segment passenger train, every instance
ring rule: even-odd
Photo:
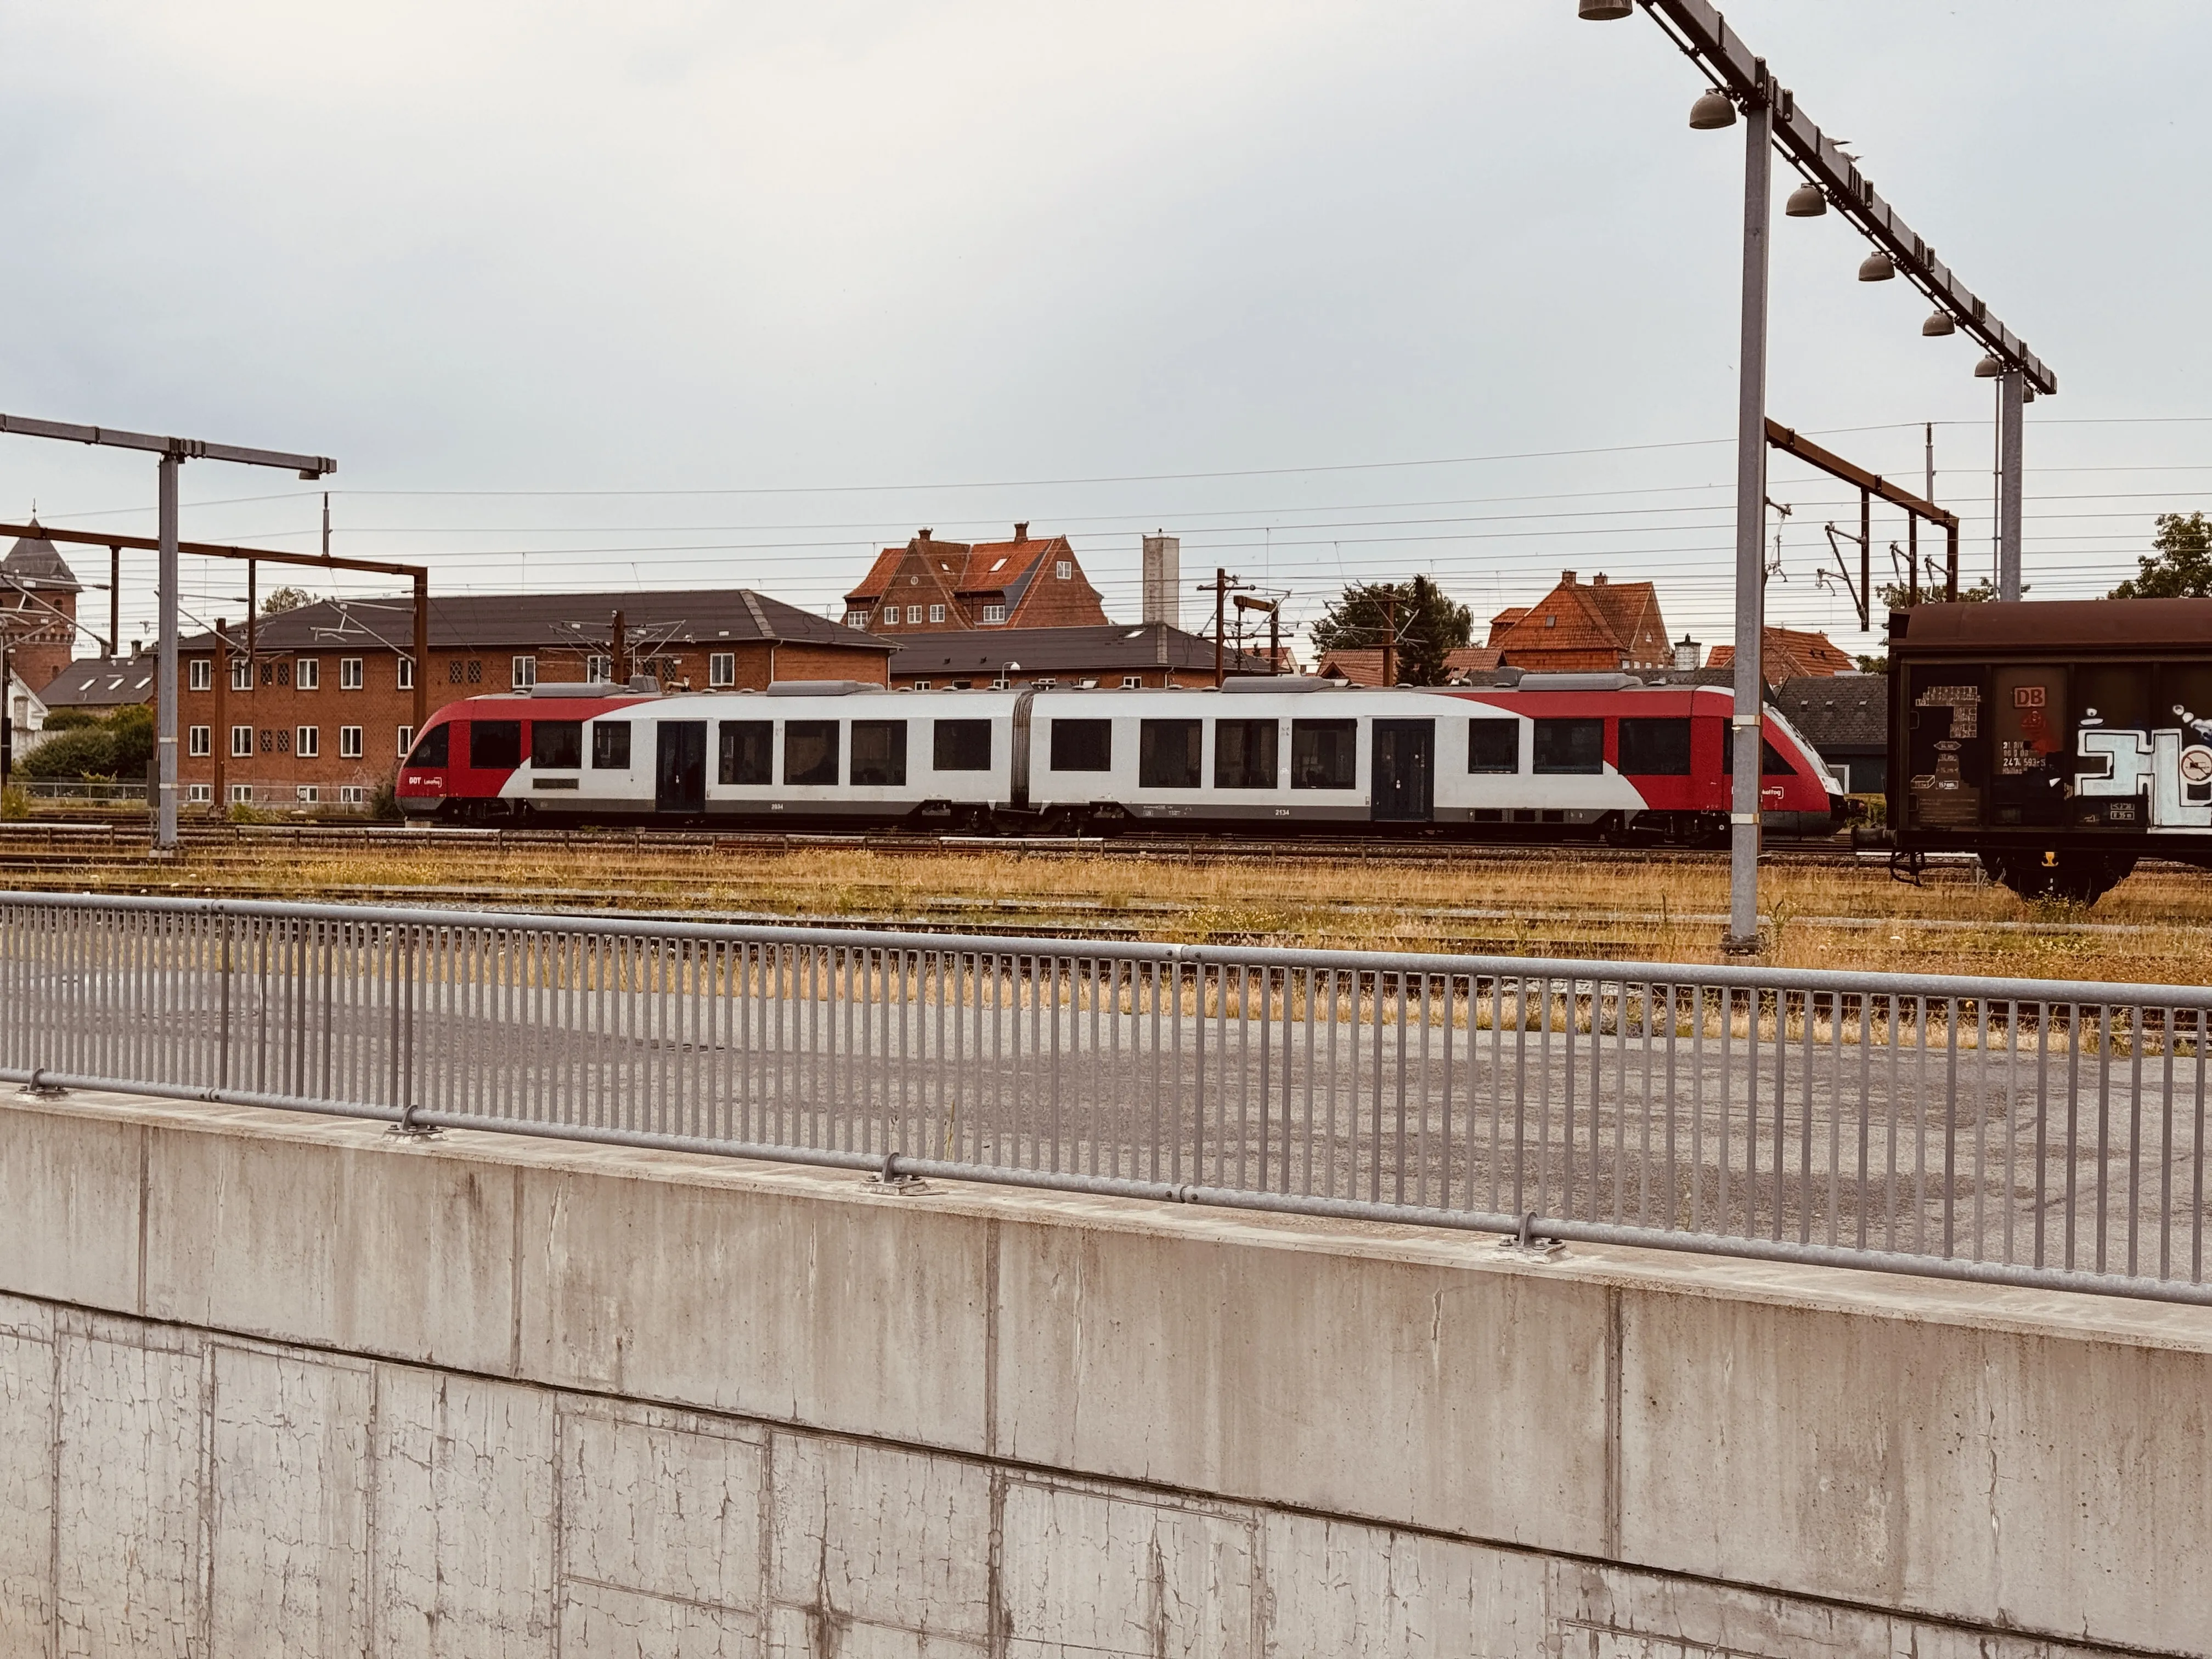
[[[1220,690],[1025,688],[897,691],[845,682],[778,682],[763,692],[665,693],[607,684],[541,684],[528,693],[471,697],[437,712],[398,770],[395,793],[407,817],[477,823],[655,823],[801,829],[898,827],[991,833],[1370,834],[1711,844],[1726,839],[1729,806],[1732,700],[1723,689],[1646,685],[1627,675],[1528,674],[1512,687],[1353,689],[1313,678],[1231,678]],[[1811,746],[1771,707],[1765,714],[1761,787],[1764,824],[1779,834],[1826,834],[1844,807],[1840,787]]]

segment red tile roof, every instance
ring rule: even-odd
[[[1761,678],[1771,685],[1786,679],[1820,677],[1856,672],[1856,659],[1819,633],[1766,626],[1761,629]],[[1734,645],[1712,646],[1708,659],[1708,667],[1728,668],[1734,665]]]

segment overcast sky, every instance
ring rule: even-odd
[[[1741,133],[1688,131],[1698,76],[1647,18],[1582,24],[1571,0],[1376,5],[1214,0],[1079,8],[950,1],[738,7],[696,3],[74,3],[0,9],[10,93],[0,113],[0,179],[14,241],[0,289],[0,410],[331,454],[336,551],[428,560],[446,590],[744,584],[828,610],[883,541],[1002,534],[1014,519],[1072,534],[1117,614],[1134,617],[1139,531],[1180,531],[1192,578],[1218,563],[1289,590],[1304,620],[1345,580],[1429,571],[1482,616],[1540,594],[1562,568],[1656,580],[1674,633],[1726,638]],[[1911,224],[2057,373],[2063,394],[2029,410],[2027,580],[2044,597],[2100,592],[2132,569],[2155,511],[2205,507],[2212,480],[2202,117],[2212,9],[2197,0],[1732,1],[1727,15]],[[1942,498],[1969,518],[1968,574],[1988,568],[1990,397],[1966,337],[1923,341],[1910,286],[1855,282],[1863,245],[1835,215],[1777,223],[1771,410],[1850,455],[1916,482],[1934,420]],[[0,508],[87,527],[151,530],[153,462],[14,437],[0,443]],[[321,495],[287,476],[204,463],[185,469],[186,537],[312,548]],[[1856,501],[1785,461],[1772,494],[1792,507],[1770,613],[1863,646],[1846,603],[1817,584],[1826,520],[1855,520]],[[194,614],[239,613],[237,572],[192,568],[183,590]],[[125,567],[126,637],[150,616],[149,568]]]

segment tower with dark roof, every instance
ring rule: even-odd
[[[0,564],[0,627],[5,628],[15,671],[28,688],[41,690],[66,667],[74,654],[77,599],[82,586],[52,543],[41,537],[27,537],[17,540]]]

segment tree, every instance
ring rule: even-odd
[[[1910,590],[1904,582],[1893,582],[1878,587],[1875,592],[1883,608],[1889,611],[1906,610],[1911,602]],[[1996,590],[1991,579],[1984,575],[1974,586],[1962,588],[1958,594],[1959,603],[1984,603],[1996,599]],[[1920,604],[1942,603],[1942,584],[1923,582],[1920,591]],[[2030,590],[2024,583],[2022,589],[2023,593]]]
[[[2152,554],[2138,556],[2139,575],[2119,583],[2108,596],[2114,599],[2197,597],[2212,597],[2212,524],[2201,511],[2186,514],[2161,514],[2156,518]]]
[[[1451,600],[1425,576],[1416,575],[1409,582],[1356,584],[1346,587],[1313,626],[1312,639],[1318,652],[1382,647],[1395,612],[1396,681],[1399,684],[1437,685],[1446,678],[1448,653],[1470,644],[1474,620],[1468,608]]]
[[[154,716],[150,706],[127,705],[102,718],[82,711],[59,711],[47,724],[47,735],[18,763],[16,769],[27,777],[52,780],[98,779],[136,780],[143,776],[155,748]]]
[[[285,586],[272,590],[262,601],[261,614],[264,617],[272,616],[300,608],[314,602],[315,596],[301,587]]]

